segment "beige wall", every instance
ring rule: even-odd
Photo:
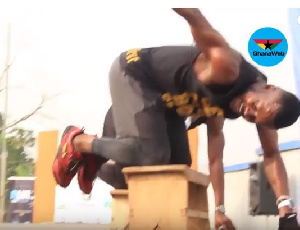
[[[46,131],[44,132],[40,132],[38,136],[38,156],[35,165],[35,173],[36,177],[35,184],[35,194],[33,214],[33,223],[52,222],[54,215],[55,193],[55,189],[56,183],[53,177],[52,170],[52,164],[56,154],[58,141],[58,131]]]

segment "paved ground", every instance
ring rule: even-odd
[[[100,230],[109,230],[109,225],[91,224],[55,224],[51,223],[47,224],[48,223],[44,223],[42,224],[0,224],[0,229],[3,230],[21,229],[25,229],[46,230],[55,229],[70,230],[77,229],[86,230],[91,230],[95,229]]]

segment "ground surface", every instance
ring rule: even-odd
[[[22,229],[26,230],[29,229],[34,229],[39,230],[39,229],[44,230],[57,229],[70,230],[77,229],[86,230],[91,230],[95,229],[100,230],[109,230],[109,225],[91,224],[56,224],[50,223],[48,224],[45,223],[41,224],[0,224],[0,229],[3,230]]]

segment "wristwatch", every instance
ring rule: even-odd
[[[224,205],[220,205],[216,207],[215,210],[216,211],[221,212],[219,213],[225,214],[225,209]]]
[[[290,209],[294,209],[295,207],[293,202],[292,199],[287,199],[280,201],[278,205],[278,209],[282,208],[283,207],[289,207]]]

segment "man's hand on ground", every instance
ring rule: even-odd
[[[232,222],[225,214],[218,212],[216,212],[215,215],[215,224],[216,230],[217,230],[221,227],[224,227],[221,229],[228,230],[235,230],[235,228]]]
[[[297,214],[295,213],[288,213],[283,217],[279,218],[279,230],[299,230],[300,228],[297,221]]]

